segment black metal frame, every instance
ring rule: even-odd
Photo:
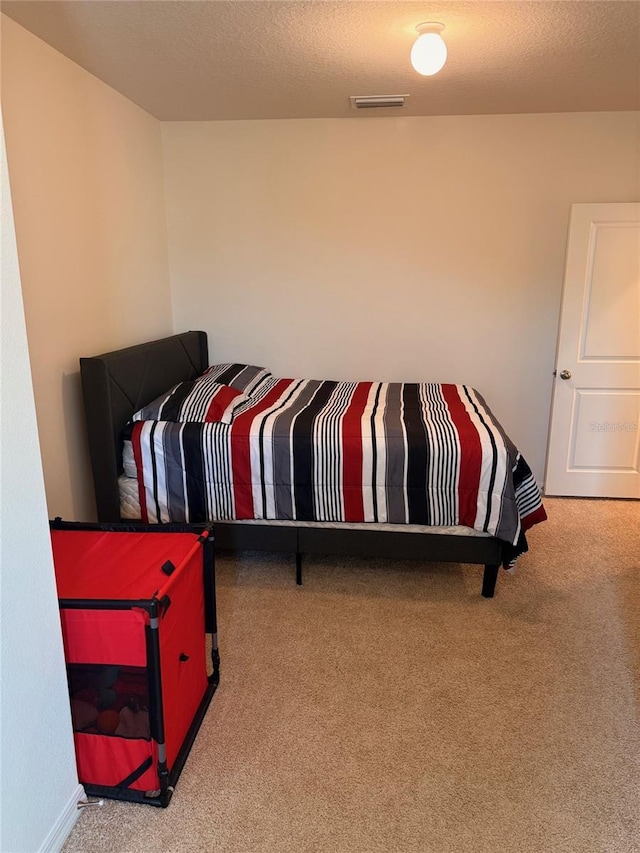
[[[82,385],[98,517],[104,523],[121,521],[118,477],[122,470],[122,432],[133,413],[179,382],[194,378],[208,368],[208,348],[206,334],[200,330],[185,333],[93,357],[80,359]],[[503,542],[495,538],[372,530],[338,529],[318,526],[314,528],[263,524],[249,525],[214,522],[216,547],[238,550],[288,551],[296,554],[296,581],[302,583],[302,554],[321,554],[373,556],[430,561],[470,563],[484,565],[482,596],[493,597],[499,567],[503,562]]]
[[[182,524],[154,525],[123,523],[98,523],[68,522],[56,517],[50,524],[50,530],[91,530],[111,532],[162,533],[182,532],[195,533],[209,531],[209,535],[201,538],[203,549],[203,589],[205,612],[205,634],[211,634],[211,650],[212,672],[207,677],[208,685],[172,766],[167,767],[165,752],[164,707],[162,697],[162,677],[160,660],[159,623],[162,613],[171,604],[153,596],[149,599],[59,599],[59,609],[129,610],[137,607],[149,613],[150,625],[146,626],[147,669],[149,685],[149,719],[151,736],[158,746],[158,773],[160,788],[156,795],[148,796],[143,792],[120,786],[105,786],[82,783],[88,796],[110,798],[165,808],[169,805],[173,792],[203,720],[220,680],[220,660],[217,636],[214,541],[212,525],[186,525]]]

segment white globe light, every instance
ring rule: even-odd
[[[423,76],[432,76],[441,70],[447,60],[447,47],[439,32],[444,26],[436,24],[423,24],[416,28],[421,33],[411,49],[411,62],[415,70]]]

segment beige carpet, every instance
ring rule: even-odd
[[[223,678],[167,810],[108,801],[104,807],[84,810],[64,849],[65,853],[171,851],[218,853],[522,853],[633,853],[640,850],[640,504],[632,502],[546,499],[549,521],[529,533],[530,553],[521,559],[515,577],[501,571],[494,600],[480,598],[481,567],[329,558],[306,560],[304,587],[294,586],[294,560],[290,555],[245,554],[218,558],[218,606]]]

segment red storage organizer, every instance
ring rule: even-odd
[[[219,681],[219,660],[216,623],[215,582],[212,528],[206,526],[168,525],[84,524],[54,520],[50,526],[66,662],[79,778],[88,794],[145,803],[166,807]],[[210,637],[211,653],[207,654],[207,633]]]

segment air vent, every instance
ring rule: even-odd
[[[364,96],[350,96],[351,105],[353,109],[399,108],[405,106],[406,100],[410,95],[403,95]]]

